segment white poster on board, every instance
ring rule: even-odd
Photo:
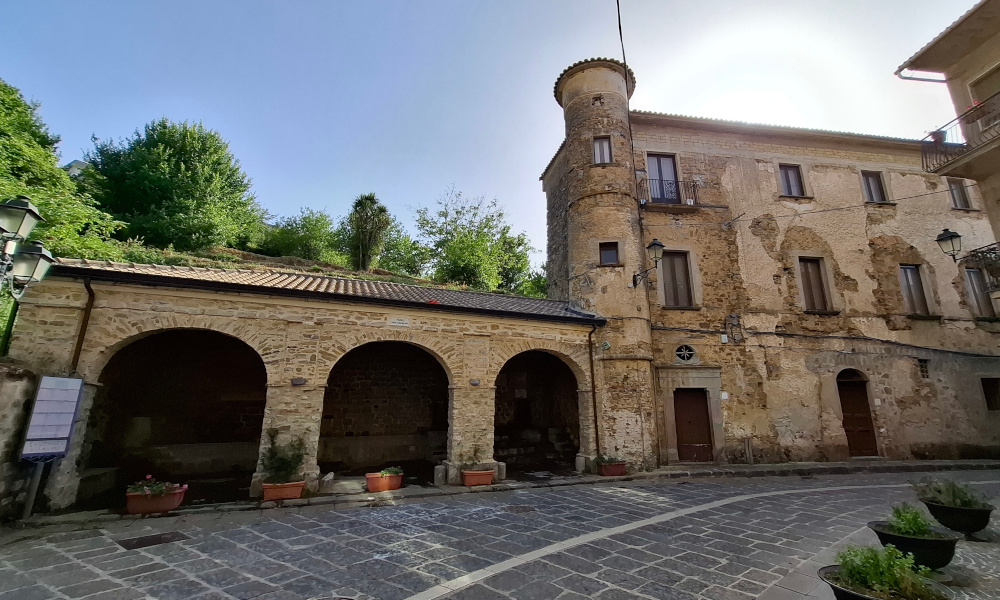
[[[22,458],[52,457],[56,458],[65,456],[68,450],[74,424],[76,420],[79,405],[82,398],[84,380],[77,378],[68,378],[43,376],[41,380],[29,420],[27,432],[21,454]]]

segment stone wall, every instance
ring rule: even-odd
[[[33,467],[19,460],[24,431],[27,425],[28,409],[36,389],[38,377],[32,372],[9,364],[0,364],[0,522],[19,518],[22,512]]]

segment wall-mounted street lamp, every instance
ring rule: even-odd
[[[662,258],[664,246],[658,239],[653,239],[651,243],[646,248],[648,258],[653,261],[653,266],[647,269],[633,275],[633,287],[638,287],[639,283],[648,278],[648,274],[657,267],[658,263]]]
[[[944,253],[952,257],[953,261],[957,262],[957,256],[961,251],[962,244],[961,241],[961,235],[946,228],[935,239]]]
[[[0,202],[0,239],[3,243],[0,255],[0,293],[6,287],[14,298],[20,298],[29,284],[40,281],[46,274],[54,260],[50,252],[39,242],[25,242],[37,223],[44,220],[26,195]]]

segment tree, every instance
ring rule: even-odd
[[[293,256],[305,259],[329,262],[339,264],[346,264],[347,260],[343,253],[334,218],[324,211],[302,208],[299,215],[280,219],[273,225],[267,227],[257,248],[260,253],[271,256]]]
[[[524,233],[512,236],[504,214],[496,200],[487,202],[484,197],[469,198],[452,189],[439,200],[435,212],[423,206],[417,212],[417,229],[433,251],[434,257],[430,268],[437,281],[462,283],[474,288],[491,291],[497,289],[510,292],[516,292],[531,268],[528,258],[531,248]]]
[[[83,174],[84,185],[92,190],[101,207],[128,224],[121,234],[123,238],[142,238],[146,244],[162,248],[172,245],[178,250],[193,250],[219,245],[246,248],[262,233],[264,214],[251,191],[251,182],[219,133],[207,129],[200,123],[178,123],[162,118],[151,122],[131,137],[119,142],[94,139],[95,149],[85,157],[94,167]]]
[[[431,249],[425,246],[407,234],[400,223],[394,219],[386,234],[384,244],[375,264],[379,268],[416,277],[423,275],[431,260]]]
[[[392,217],[385,206],[381,204],[373,193],[357,196],[350,212],[344,222],[348,255],[354,270],[369,271],[373,261],[379,254],[383,247],[387,233],[393,222]]]
[[[539,270],[531,270],[529,274],[523,281],[518,289],[518,293],[527,296],[542,298],[547,298],[547,286],[546,265],[542,264]]]
[[[43,242],[55,255],[97,259],[121,259],[122,250],[111,238],[112,234],[124,224],[98,209],[91,197],[78,191],[75,184],[65,171],[58,166],[57,144],[60,138],[50,133],[38,114],[39,104],[27,102],[16,88],[0,79],[0,200],[26,194],[37,205],[45,220],[36,227],[32,237]]]

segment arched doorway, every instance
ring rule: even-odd
[[[317,461],[322,472],[359,475],[391,466],[402,466],[408,478],[416,477],[424,481],[433,481],[433,467],[447,456],[449,380],[446,371],[434,356],[418,346],[403,342],[370,342],[351,350],[338,361],[330,372],[324,397],[324,405]]]
[[[868,397],[868,381],[864,374],[854,369],[846,369],[837,374],[837,385],[842,409],[844,429],[847,437],[850,457],[872,456],[878,456],[877,442]]]
[[[572,371],[560,358],[543,351],[526,351],[511,358],[500,371],[496,380],[495,405],[494,459],[507,463],[507,477],[544,478],[556,474],[572,471],[580,443],[579,410],[576,378]]]
[[[101,385],[89,418],[83,464],[88,465],[81,482],[80,499],[83,504],[106,506],[123,502],[123,487],[150,474],[159,479],[189,484],[185,502],[237,500],[248,497],[251,478],[256,466],[266,399],[267,368],[255,350],[239,339],[211,330],[177,329],[153,333],[130,343],[113,355],[99,377]]]

